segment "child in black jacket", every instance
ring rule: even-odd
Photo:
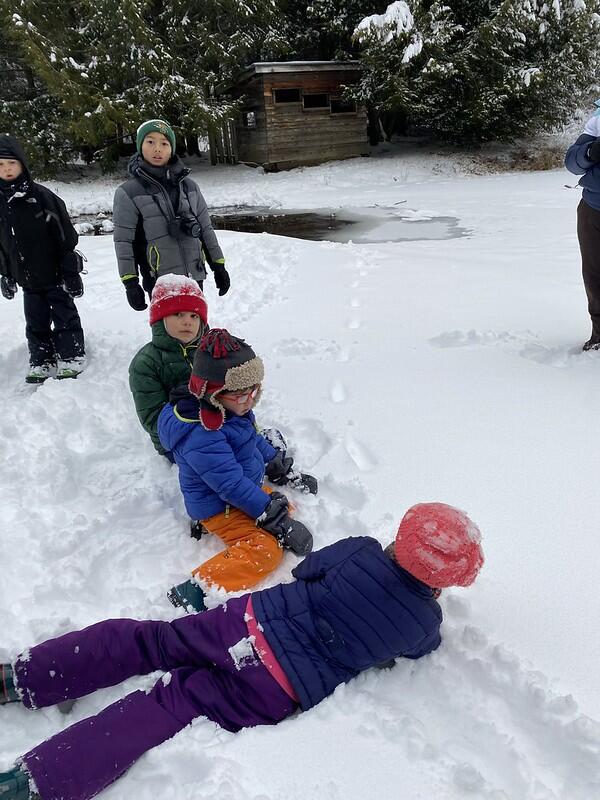
[[[23,290],[27,341],[30,359],[30,370],[26,378],[28,383],[41,383],[55,371],[56,378],[75,378],[83,369],[85,352],[83,331],[78,313],[72,298],[83,295],[83,284],[79,272],[80,256],[73,251],[79,238],[69,218],[64,202],[50,190],[31,179],[22,148],[14,137],[3,134],[0,138],[0,289],[5,299],[13,299],[19,284]]]

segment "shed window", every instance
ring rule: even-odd
[[[246,128],[253,129],[257,127],[257,122],[256,115],[255,111],[243,112],[243,126]]]
[[[274,99],[275,103],[299,103],[301,98],[299,88],[291,88],[289,89],[274,89]]]
[[[331,114],[339,114],[356,113],[356,103],[351,100],[345,100],[340,97],[331,97]]]
[[[329,98],[327,94],[323,93],[305,94],[303,96],[303,106],[305,110],[314,109],[324,109],[329,108]]]

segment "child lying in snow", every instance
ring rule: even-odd
[[[29,751],[10,772],[0,774],[1,800],[87,800],[114,781],[146,751],[170,738],[201,714],[230,731],[265,724],[275,724],[299,710],[306,711],[361,672],[375,666],[384,666],[397,657],[418,658],[439,647],[442,612],[436,600],[442,587],[471,585],[483,563],[479,531],[464,513],[439,502],[412,506],[401,521],[395,541],[385,549],[370,537],[346,538],[309,555],[293,570],[295,581],[236,598],[213,610],[168,622],[158,621],[109,620],[37,645],[10,664],[0,665],[0,702],[21,701],[29,710],[53,705],[155,670],[171,671],[160,679],[149,693],[135,691],[97,714],[66,729]]]
[[[277,485],[290,485],[316,494],[318,482],[311,476],[293,470],[293,460],[272,446],[256,429],[253,409],[259,398],[264,374],[263,362],[243,340],[232,336],[224,329],[213,329],[203,336],[196,351],[189,383],[172,393],[170,401],[160,412],[157,429],[164,450],[171,452],[179,468],[179,480],[187,511],[192,519],[201,521],[202,527],[220,538],[228,547],[192,572],[203,586],[218,585],[230,592],[251,588],[277,567],[282,560],[282,546],[304,556],[312,547],[312,536],[302,523],[290,518],[287,497],[277,492],[270,493],[262,487],[264,476]],[[169,597],[174,604],[198,611],[204,609],[204,591],[197,582],[189,580],[171,590]]]

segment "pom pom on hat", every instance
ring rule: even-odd
[[[158,278],[152,292],[149,316],[150,325],[170,315],[185,311],[198,314],[205,326],[207,325],[208,317],[207,302],[197,282],[189,277],[181,275],[169,274]]]
[[[170,142],[173,153],[175,153],[176,141],[175,133],[170,125],[166,121],[158,119],[144,121],[138,128],[136,134],[136,146],[137,150],[141,155],[141,150],[143,142],[146,136],[151,133],[156,132],[160,133],[166,137]]]
[[[446,588],[452,586],[468,586],[472,584],[484,562],[480,530],[463,511],[442,503],[421,503],[410,508],[401,521],[395,541],[394,552],[397,562],[416,578],[432,588]]]
[[[223,391],[239,391],[254,385],[261,384],[264,378],[264,366],[262,361],[245,341],[230,334],[227,330],[215,328],[204,334],[195,353],[191,376],[188,386],[191,393],[200,400],[199,418],[203,426],[208,430],[219,430],[225,420],[225,410],[217,396]]]

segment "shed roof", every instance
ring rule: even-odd
[[[350,61],[300,61],[278,62],[256,62],[250,65],[239,75],[238,80],[243,81],[257,74],[276,73],[311,72],[321,72],[334,70],[339,71],[356,71],[361,69],[361,62],[354,60]]]

